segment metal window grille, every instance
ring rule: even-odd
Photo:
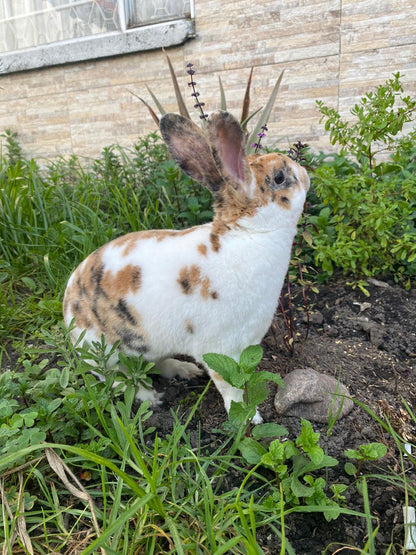
[[[84,38],[117,31],[122,32],[135,27],[186,17],[193,17],[193,0],[0,0],[0,53],[12,52],[68,40]]]

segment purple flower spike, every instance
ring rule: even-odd
[[[205,103],[201,102],[199,102],[199,99],[200,93],[196,91],[195,86],[196,88],[197,83],[194,81],[192,76],[196,73],[194,69],[192,69],[193,65],[192,63],[188,63],[186,67],[188,68],[187,72],[191,77],[190,83],[189,81],[187,86],[192,87],[192,91],[191,95],[196,101],[195,105],[194,103],[194,108],[198,108],[200,112],[200,119],[205,120],[208,118],[208,115],[204,113],[203,106],[205,106]]]
[[[259,139],[257,143],[253,143],[252,142],[251,147],[255,149],[254,152],[254,154],[259,153],[257,152],[263,148],[262,144],[261,146],[261,141],[264,136],[265,138],[266,132],[267,131],[268,131],[267,125],[266,124],[261,127],[261,132],[260,132],[256,134]]]

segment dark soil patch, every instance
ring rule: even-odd
[[[347,386],[352,397],[367,406],[380,417],[388,416],[397,432],[414,443],[416,432],[403,411],[403,399],[416,411],[416,288],[406,291],[397,285],[374,281],[369,288],[370,297],[342,283],[322,287],[311,303],[312,323],[307,340],[296,345],[294,356],[290,357],[281,342],[277,342],[272,334],[267,335],[263,344],[265,355],[260,367],[284,375],[296,368],[313,367],[316,371],[334,376]],[[385,443],[389,449],[386,457],[375,465],[363,468],[365,474],[390,474],[400,471],[400,462],[395,442],[365,410],[356,404],[352,412],[336,423],[329,438],[326,424],[314,423],[314,430],[321,433],[321,446],[341,463],[325,476],[327,483],[351,483],[351,479],[343,470],[346,460],[343,450],[376,441]],[[321,514],[292,514],[288,519],[288,537],[297,555],[308,555],[322,553],[334,553],[344,545],[352,546],[341,550],[342,554],[357,553],[350,548],[363,548],[367,540],[366,519],[343,515],[328,524]],[[379,519],[375,526],[380,525],[376,540],[377,553],[385,553],[390,545],[394,546],[392,553],[402,553],[404,540],[403,514],[404,492],[399,487],[373,477],[369,482],[369,494],[372,514]],[[199,393],[207,382],[201,377],[188,383],[182,380],[161,380],[156,387],[165,391],[164,404],[155,410],[150,422],[161,434],[169,432],[172,426],[171,408],[176,410],[181,402],[185,411],[190,392]],[[208,444],[219,439],[211,430],[220,428],[226,417],[221,398],[213,386],[203,401],[198,414],[198,423],[202,428],[202,441]],[[298,435],[301,421],[296,417],[277,417],[273,404],[275,389],[271,386],[271,394],[261,408],[265,422],[279,422],[287,428],[292,439]],[[266,553],[280,553],[279,540],[267,532],[263,538],[260,531],[259,542]],[[347,507],[363,512],[363,499],[354,486],[347,490]],[[306,326],[300,314],[297,325],[300,336],[305,336]],[[416,483],[416,471],[408,465],[407,479],[412,483]]]

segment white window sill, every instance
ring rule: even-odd
[[[184,18],[121,31],[100,34],[87,37],[63,41],[22,50],[4,53],[0,53],[0,74],[10,73],[51,66],[113,56],[117,55],[178,45],[195,36],[194,20]]]

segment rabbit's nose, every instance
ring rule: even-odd
[[[310,178],[306,170],[301,166],[300,165],[299,180],[306,192],[309,190],[310,186]]]
[[[300,184],[303,189],[307,192],[309,190],[310,184],[310,179],[308,174],[304,167],[303,167],[298,164],[294,164],[292,167],[294,180],[296,183]]]

